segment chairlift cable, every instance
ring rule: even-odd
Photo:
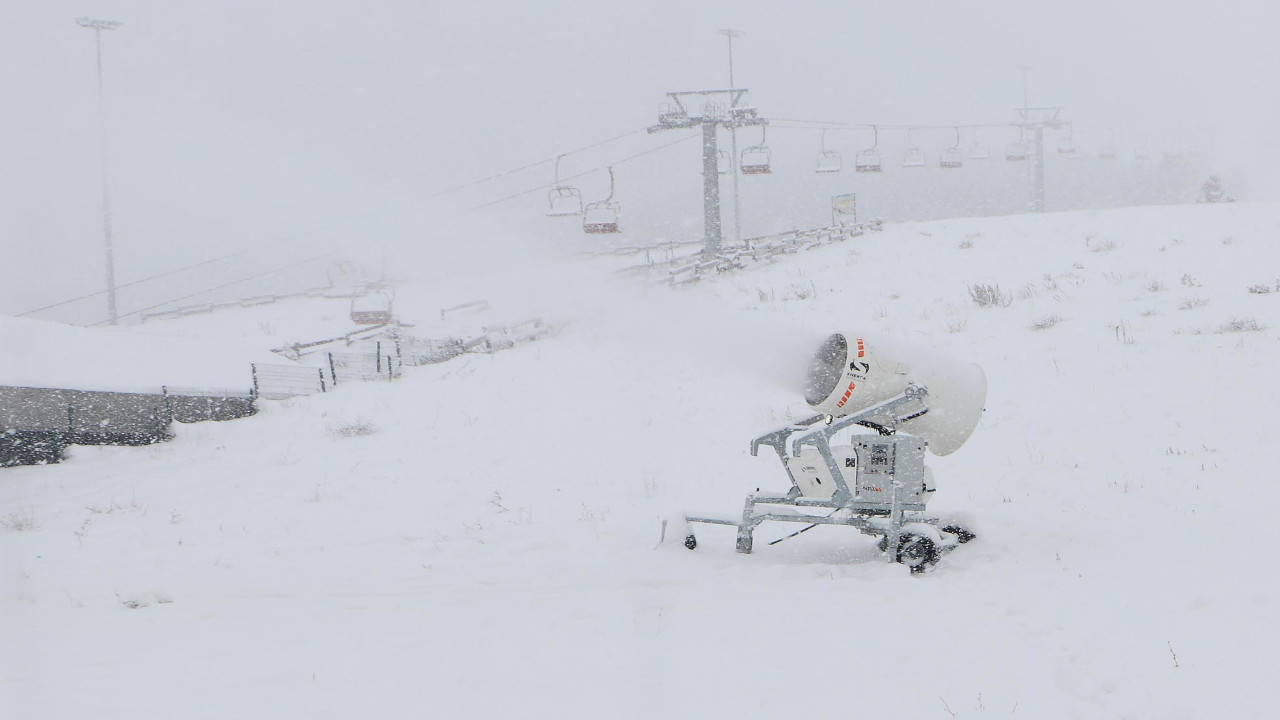
[[[922,130],[959,128],[970,129],[1007,127],[1009,123],[978,123],[954,125],[942,124],[908,124],[854,123],[837,121],[773,118],[770,124],[785,123],[793,123],[789,126],[779,126],[785,129],[832,129],[855,130],[868,129],[874,126],[886,129],[897,130],[908,130],[915,129]]]
[[[543,184],[538,186],[524,190],[502,198],[469,208],[458,215],[462,215],[498,204],[529,194],[547,189],[554,186],[550,184]],[[611,164],[618,165],[681,143],[687,142],[700,137],[695,135],[690,135],[671,142],[626,157]],[[603,169],[603,167],[597,167],[563,178],[564,182],[583,177]]]
[[[118,317],[126,317],[140,314],[147,311],[203,295],[266,276],[285,270],[329,258],[342,251],[333,251],[294,263],[281,266],[247,277],[177,298],[171,299],[126,313],[121,313]],[[89,327],[95,327],[110,322],[109,318],[93,324]]]
[[[524,171],[554,161],[562,157],[575,154],[627,138],[633,135],[645,133],[645,130],[634,130],[612,138],[587,145],[558,155],[554,157],[540,160],[512,169],[506,170],[487,177],[472,181],[425,196],[425,199],[433,199],[477,185],[499,179],[508,175]]]
[[[263,248],[252,248],[206,260],[193,264],[173,269],[118,285],[117,289],[129,287],[217,262],[256,251]],[[23,312],[13,317],[23,317],[105,294],[107,290],[98,291]]]

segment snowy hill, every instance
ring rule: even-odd
[[[667,717],[1146,718],[1267,717],[1279,594],[1263,512],[1280,500],[1270,452],[1280,400],[1280,205],[1243,203],[956,220],[905,225],[680,289],[619,279],[602,259],[555,267],[556,282],[529,265],[493,281],[511,307],[563,326],[557,335],[506,352],[409,370],[395,383],[346,384],[325,395],[268,404],[252,419],[181,427],[176,441],[145,448],[75,448],[68,463],[0,472],[0,707],[5,717]],[[798,384],[809,355],[828,332],[855,329],[910,339],[982,365],[989,380],[988,412],[968,445],[951,457],[930,459],[939,487],[930,509],[968,513],[980,535],[922,577],[885,563],[871,540],[845,528],[822,528],[769,547],[792,527],[761,526],[754,555],[734,554],[732,530],[703,529],[697,551],[658,542],[659,518],[680,508],[735,514],[748,491],[788,487],[775,459],[748,455],[749,439],[806,412]],[[439,312],[441,286],[397,288],[399,312]],[[973,285],[998,285],[1006,302],[979,308],[969,296]]]

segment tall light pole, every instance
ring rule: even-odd
[[[1031,66],[1023,64],[1018,66],[1022,74],[1023,78],[1024,100],[1023,109],[1029,108],[1028,77],[1028,73],[1032,70]]]
[[[736,126],[731,126],[731,157],[730,168],[732,173],[734,216],[734,234],[735,244],[741,244],[739,191],[738,154],[736,140]],[[742,35],[740,31],[729,29],[720,29],[720,33],[726,36],[728,43],[729,77],[729,88],[736,88],[733,66],[733,39]]]
[[[108,173],[105,97],[103,75],[101,34],[103,30],[116,30],[122,23],[116,21],[82,17],[75,20],[80,27],[94,29],[95,35],[98,91],[102,184],[102,201],[109,324],[116,325],[118,320],[116,297],[116,290],[113,253],[113,237],[111,221]]]

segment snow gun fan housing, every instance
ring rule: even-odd
[[[906,348],[890,342],[837,333],[828,337],[819,348],[810,365],[804,384],[805,400],[815,411],[836,419],[858,413],[902,394],[911,386],[922,387],[928,394],[928,411],[916,417],[899,421],[896,430],[925,439],[934,455],[944,456],[956,451],[968,440],[980,419],[986,401],[986,378],[980,367],[919,348]]]

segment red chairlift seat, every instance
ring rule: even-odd
[[[608,196],[605,200],[590,203],[586,205],[583,216],[583,229],[585,233],[592,234],[620,233],[619,221],[620,207],[613,199],[615,191],[615,181],[612,167],[608,167],[608,171],[610,179],[610,191]]]
[[[959,147],[953,147],[943,151],[940,157],[939,167],[945,169],[954,169],[963,167],[963,155]]]
[[[759,175],[771,173],[771,152],[767,146],[754,146],[743,150],[740,165],[741,173],[745,175]]]
[[[882,172],[882,157],[880,152],[874,148],[858,152],[855,157],[855,168],[856,172],[865,173],[871,172],[878,173]]]
[[[591,202],[585,207],[583,230],[589,234],[603,234],[620,232],[619,220],[620,210],[618,204],[610,201]]]

